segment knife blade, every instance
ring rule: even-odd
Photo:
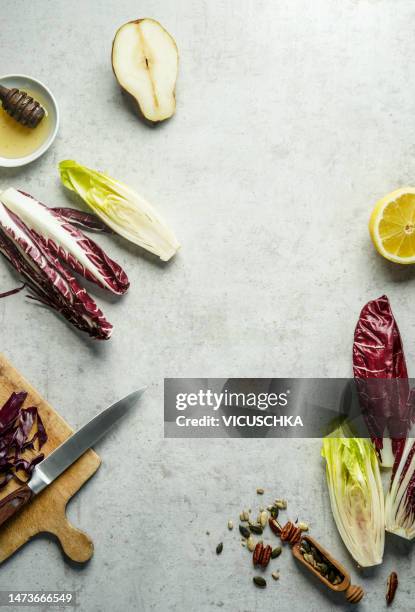
[[[109,406],[72,435],[53,451],[42,461],[35,466],[30,481],[11,493],[0,501],[0,526],[25,505],[35,495],[39,493],[59,476],[114,426],[116,422],[126,415],[129,410],[134,406],[146,389],[144,387],[131,393],[122,399]]]

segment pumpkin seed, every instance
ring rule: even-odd
[[[221,542],[217,545],[216,550],[216,554],[218,555],[222,553],[223,549],[223,543]]]
[[[302,553],[306,552],[307,553],[311,552],[311,547],[308,541],[304,539],[301,543],[301,551]]]
[[[279,511],[278,507],[274,505],[269,508],[272,519],[273,518],[277,519],[278,517]]]
[[[249,524],[249,528],[251,532],[256,534],[258,535],[262,535],[263,531],[262,525],[254,524],[250,522]]]
[[[334,570],[332,569],[331,569],[328,576],[328,579],[330,583],[334,584],[335,578],[336,580],[336,575]]]
[[[328,570],[328,566],[327,563],[323,562],[321,563],[317,563],[317,567],[319,570],[323,575],[327,574]]]
[[[311,549],[312,555],[313,555],[316,562],[321,563],[325,560],[323,558],[319,551],[312,547],[312,551]]]
[[[267,583],[266,584],[266,580],[261,576],[255,576],[254,578],[253,576],[253,581],[257,587],[261,588],[265,588]]]
[[[271,557],[273,559],[277,558],[281,553],[282,551],[282,549],[280,545],[272,550]]]
[[[239,525],[239,530],[241,534],[244,538],[249,538],[250,534],[250,530],[245,526],[243,525]]]

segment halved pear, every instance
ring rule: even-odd
[[[112,52],[112,62],[113,70],[119,85],[135,99],[142,114],[149,121],[155,123],[167,119],[173,115],[176,107],[175,94],[175,88],[178,70],[178,50],[174,39],[158,22],[152,19],[147,18],[129,22],[120,27],[116,33],[113,43]]]

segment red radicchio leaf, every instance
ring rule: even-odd
[[[26,283],[24,283],[19,287],[15,288],[11,290],[5,291],[7,292],[0,293],[0,298],[3,298],[11,296],[18,293],[23,290],[26,286]]]
[[[22,191],[6,190],[2,195],[3,203],[10,212],[17,214],[16,208],[9,210],[10,197],[6,197],[8,193],[14,194],[12,201],[15,206],[19,204],[22,220],[33,236],[56,256],[66,263],[70,268],[93,283],[118,295],[124,294],[129,289],[129,280],[122,267],[109,257],[105,252],[95,241],[88,237],[68,221],[67,216],[63,215],[55,209],[50,208],[40,202],[32,196]],[[32,214],[24,217],[23,213],[29,210],[49,219],[55,232],[50,235],[37,230],[33,225],[34,221]],[[21,196],[23,196],[24,206],[21,200]],[[78,213],[82,216],[88,213]]]
[[[65,318],[79,329],[98,339],[107,339],[111,336],[112,326],[106,319],[90,295],[78,283],[71,273],[63,266],[59,260],[26,226],[18,216],[7,210],[5,206],[0,203],[0,252],[6,257],[16,270],[25,277],[27,285],[42,303],[51,307],[62,314]]]
[[[39,451],[48,439],[45,428],[36,407],[22,408],[27,396],[26,392],[19,393],[13,393],[0,410],[0,473],[4,476],[0,481],[1,490],[12,478],[20,483],[26,482],[16,472],[24,472],[28,481],[36,464],[40,462],[45,456],[41,453],[30,460],[21,456],[27,450],[35,450],[36,440]],[[29,436],[35,425],[35,432],[31,439]]]
[[[407,368],[399,329],[392,312],[388,298],[384,295],[366,304],[362,310],[355,331],[353,349],[353,370],[356,381],[362,413],[379,456],[383,447],[383,433],[388,430],[392,439],[392,450],[395,457],[402,450],[410,424],[412,413],[412,402],[408,401],[409,387]],[[380,379],[397,381],[393,383],[382,383]]]
[[[102,221],[97,215],[68,207],[53,207],[52,210],[71,223],[90,231],[105,233],[114,234],[113,230]]]

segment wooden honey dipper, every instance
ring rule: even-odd
[[[3,109],[14,119],[23,125],[34,129],[38,125],[45,115],[45,111],[43,107],[27,93],[16,88],[7,88],[1,85],[0,86],[0,99],[3,105]]]

